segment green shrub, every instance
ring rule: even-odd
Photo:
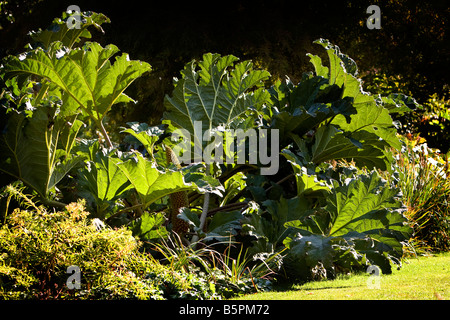
[[[8,191],[19,197],[29,206],[30,210],[15,209],[6,219],[0,230],[0,299],[202,299],[216,299],[227,298],[241,294],[253,293],[262,289],[270,288],[270,282],[252,277],[251,271],[238,261],[207,248],[191,250],[179,244],[170,249],[171,244],[165,242],[155,247],[165,258],[158,260],[151,255],[144,252],[142,244],[132,236],[132,231],[123,227],[114,229],[107,227],[98,219],[89,219],[83,201],[67,205],[64,211],[50,213],[43,206],[37,207],[30,198],[17,189],[9,187]],[[67,268],[74,265],[81,269],[81,290],[67,288],[66,282],[68,279]],[[236,264],[243,267],[236,273]],[[227,261],[233,268],[228,268]]]
[[[141,245],[126,228],[111,229],[103,226],[99,220],[88,219],[82,202],[68,204],[65,210],[57,212],[48,212],[42,207],[36,207],[32,210],[24,210],[16,209],[6,220],[0,231],[0,299],[121,299],[126,298],[141,299],[193,298],[197,299],[218,298],[211,286],[195,274],[188,274],[184,272],[174,272],[140,250]],[[81,271],[81,290],[71,290],[65,285],[68,278],[67,268],[72,265],[78,266]]]

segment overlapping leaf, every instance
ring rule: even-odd
[[[76,135],[80,127],[80,122],[76,121],[72,123],[63,121],[55,117],[55,108],[50,106],[41,106],[29,118],[22,112],[12,112],[8,121],[8,130],[0,138],[0,147],[2,154],[0,169],[5,172],[21,180],[28,186],[36,190],[43,200],[47,199],[49,191],[80,161],[79,157],[70,155],[70,150]]]
[[[163,125],[150,127],[147,123],[131,122],[127,123],[130,127],[120,132],[127,133],[137,140],[141,143],[150,156],[153,157],[155,143],[157,142],[164,133]],[[128,143],[131,141],[127,141]]]
[[[288,77],[284,83],[278,82],[270,89],[272,101],[277,108],[274,112],[271,120],[272,124],[272,128],[280,130],[280,136],[282,140],[295,134],[301,137],[309,131],[314,129],[323,122],[332,119],[338,115],[342,115],[349,120],[349,115],[356,113],[355,109],[350,98],[341,99],[340,94],[340,89],[336,86],[327,86],[328,79],[321,76],[315,76],[308,74],[304,74],[301,81],[295,86]]]
[[[130,229],[132,230],[134,236],[136,236],[143,240],[150,240],[159,239],[168,236],[168,231],[163,225],[166,219],[165,218],[164,213],[160,212],[156,213],[149,212],[145,212],[142,216],[133,221],[130,225]]]
[[[329,85],[336,85],[342,88],[342,98],[347,97],[351,98],[353,105],[356,109],[357,113],[350,116],[350,121],[344,117],[340,115],[335,118],[332,123],[336,125],[342,130],[346,132],[354,133],[362,131],[375,134],[383,140],[388,145],[397,149],[401,148],[400,140],[396,137],[396,130],[388,110],[382,105],[377,103],[376,99],[368,93],[364,92],[362,87],[361,80],[356,78],[357,70],[355,62],[347,56],[341,53],[338,47],[333,45],[328,40],[320,39],[314,42],[323,46],[327,51],[330,64],[329,68],[322,65],[320,58],[309,54],[317,74],[329,78]]]
[[[339,236],[354,232],[365,234],[378,239],[392,238],[396,241],[394,246],[390,242],[390,246],[401,255],[401,244],[398,242],[408,239],[411,234],[412,230],[407,224],[407,219],[401,214],[404,210],[401,201],[397,200],[398,190],[394,188],[389,188],[381,179],[375,171],[369,176],[361,176],[360,179],[351,179],[347,184],[340,186],[335,185],[335,189],[328,201],[327,209],[333,218],[333,223],[329,233],[332,236]]]
[[[178,171],[162,172],[157,169],[154,163],[148,160],[141,155],[137,154],[136,160],[132,159],[118,164],[118,166],[122,171],[135,189],[139,196],[141,204],[145,207],[159,199],[174,192],[185,191],[194,189],[195,187],[191,185],[185,184],[182,173]]]
[[[383,151],[386,146],[377,135],[368,133],[355,133],[352,138],[346,137],[343,132],[339,130],[333,125],[319,127],[315,135],[315,141],[311,148],[311,161],[316,164],[322,163],[326,161],[337,159],[344,159],[348,161],[355,161],[356,165],[361,167],[366,166],[369,168],[377,168],[386,169],[386,155]]]
[[[61,116],[77,113],[79,109],[86,115],[90,116],[98,125],[109,110],[115,103],[133,101],[123,91],[137,78],[150,69],[150,65],[144,62],[130,60],[127,53],[117,57],[112,65],[109,59],[119,51],[115,45],[109,45],[104,48],[99,43],[87,43],[81,48],[75,48],[71,50],[63,46],[61,42],[54,42],[49,45],[48,50],[39,48],[17,57],[9,57],[4,69],[5,79],[20,76],[35,76],[49,81],[52,86],[60,89],[60,97],[63,101],[61,108]]]
[[[309,237],[314,237],[315,241],[327,241],[334,239],[356,249],[361,255],[365,255],[373,263],[382,263],[383,272],[390,272],[390,266],[386,254],[398,259],[402,256],[402,242],[410,238],[413,229],[407,224],[407,218],[401,214],[404,210],[401,202],[397,199],[398,189],[390,188],[381,179],[374,170],[369,176],[362,175],[358,179],[342,177],[341,184],[334,180],[330,193],[326,196],[327,205],[320,212],[316,210],[295,221],[286,222],[284,227],[296,229],[301,234],[296,239],[294,243],[303,247],[305,241],[312,241]],[[322,255],[327,255],[331,252],[323,252]],[[287,244],[296,237],[287,240]]]
[[[185,129],[194,136],[194,121],[201,121],[203,132],[220,126],[229,127],[237,127],[245,119],[239,118],[251,108],[259,109],[264,102],[268,101],[269,95],[262,87],[264,81],[270,76],[266,70],[253,70],[253,64],[249,61],[234,63],[239,59],[231,55],[222,57],[218,54],[208,54],[203,55],[203,60],[198,62],[194,61],[187,64],[182,72],[182,79],[175,82],[175,88],[171,97],[166,96],[165,105],[167,112],[164,113],[164,118],[172,121],[177,126]]]
[[[138,153],[135,158],[117,164],[118,168],[122,171],[136,191],[140,198],[140,202],[144,207],[148,207],[152,203],[161,198],[175,192],[194,190],[201,192],[220,192],[223,188],[218,181],[199,172],[188,172],[190,168],[186,168],[182,171],[176,171],[168,170],[164,172],[159,170],[156,166],[155,162],[150,161]]]
[[[80,188],[79,194],[85,198],[93,201],[93,206],[96,206],[96,216],[103,218],[107,217],[108,210],[111,211],[111,207],[118,198],[125,192],[131,188],[131,186],[125,174],[118,168],[117,164],[122,161],[116,154],[114,150],[109,152],[101,149],[100,143],[96,142],[83,153],[88,155],[85,168],[80,170],[77,178]]]
[[[357,78],[357,70],[356,63],[349,57],[341,53],[338,47],[331,44],[326,40],[321,39],[315,42],[324,47],[328,53],[329,67],[323,65],[320,57],[308,54],[315,69],[315,75],[305,74],[297,85],[292,84],[289,79],[284,83],[279,83],[271,89],[272,99],[275,107],[271,121],[271,127],[280,129],[281,144],[286,145],[293,140],[305,158],[315,164],[319,164],[326,161],[339,159],[354,160],[359,167],[378,168],[384,170],[388,168],[390,157],[386,149],[391,147],[399,149],[401,147],[390,112],[404,110],[403,106],[397,106],[407,101],[405,97],[377,98],[363,91],[360,79]]]

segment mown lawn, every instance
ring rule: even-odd
[[[450,300],[450,253],[443,253],[438,255],[407,259],[403,264],[401,270],[394,269],[392,275],[380,275],[379,280],[379,288],[370,288],[367,282],[372,280],[368,274],[361,274],[350,276],[343,276],[333,280],[311,282],[301,285],[294,286],[287,291],[276,291],[243,296],[237,299],[244,300],[347,300],[351,299],[364,300],[368,299],[373,300],[418,300],[439,299]]]

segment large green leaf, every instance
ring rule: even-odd
[[[350,116],[350,121],[345,117],[339,114],[332,122],[345,132],[354,133],[361,131],[365,131],[377,135],[390,146],[400,150],[401,144],[396,135],[396,131],[388,109],[384,108],[382,104],[377,104],[377,99],[373,96],[363,90],[361,80],[356,78],[357,72],[357,68],[355,62],[347,56],[341,53],[338,47],[331,44],[328,40],[320,39],[314,42],[323,46],[327,50],[330,66],[329,68],[323,66],[320,58],[309,54],[317,74],[329,78],[329,85],[336,85],[342,88],[342,98],[348,97],[352,99],[353,105],[356,109],[357,113]]]
[[[322,86],[328,83],[328,81],[325,77],[319,76],[314,76],[309,73],[304,73],[300,82],[296,85],[293,84],[289,77],[286,77],[285,81],[281,82],[279,79],[269,90],[271,94],[272,101],[274,104],[280,111],[284,109],[294,114],[295,109],[300,106],[308,107],[315,103]]]
[[[344,159],[350,161],[354,160],[359,167],[378,168],[386,171],[387,165],[386,155],[384,151],[385,144],[374,134],[366,132],[360,132],[354,135],[357,139],[347,137],[343,132],[332,125],[322,126],[317,130],[315,136],[315,141],[311,148],[311,161],[317,165],[326,161],[333,160]]]
[[[134,144],[132,139],[136,139],[145,149],[152,159],[154,156],[154,147],[156,143],[161,137],[165,133],[164,126],[165,125],[153,126],[152,127],[145,123],[133,122],[128,122],[129,128],[124,129],[121,133],[127,133],[131,135],[131,136],[126,137],[124,141],[131,144]]]
[[[111,208],[116,200],[125,192],[132,187],[122,170],[116,165],[122,161],[116,154],[115,150],[108,152],[108,150],[102,150],[99,143],[95,142],[89,149],[89,155],[84,168],[79,170],[77,178],[80,188],[79,194],[88,199],[92,199],[96,210],[96,215],[101,218],[107,218],[108,211],[112,212]]]
[[[356,109],[367,104],[375,104],[373,97],[362,90],[361,80],[355,77],[358,75],[356,62],[346,55],[341,53],[339,47],[331,44],[327,39],[319,39],[313,42],[319,44],[326,49],[328,55],[330,67],[323,66],[320,58],[311,54],[308,54],[315,69],[317,75],[327,78],[329,85],[335,85],[342,88],[341,95],[343,97],[349,97],[353,98],[353,103]]]
[[[185,184],[182,173],[179,171],[172,171],[162,172],[155,167],[155,163],[150,161],[139,154],[137,154],[135,159],[131,159],[117,164],[135,189],[139,196],[141,204],[145,207],[147,207],[152,203],[161,198],[174,192],[185,191],[195,189],[194,185]]]
[[[270,119],[272,128],[280,130],[280,141],[283,147],[294,141],[305,159],[317,165],[326,161],[344,159],[349,161],[354,160],[359,167],[377,168],[385,170],[389,167],[390,156],[386,149],[390,147],[401,148],[393,121],[390,115],[390,110],[401,110],[396,106],[402,103],[401,99],[375,97],[363,91],[360,79],[357,78],[357,68],[355,62],[326,40],[321,39],[315,42],[324,47],[328,53],[329,67],[324,66],[320,57],[309,54],[311,61],[315,68],[315,75],[305,73],[299,83],[295,86],[288,78],[284,83],[278,82],[270,90],[274,107]]]
[[[7,59],[4,69],[5,79],[20,76],[35,76],[49,81],[52,88],[60,89],[60,97],[63,102],[61,109],[61,116],[71,115],[81,110],[84,115],[90,116],[98,126],[106,114],[115,103],[133,101],[123,91],[137,78],[150,69],[150,65],[144,62],[130,60],[127,54],[118,55],[112,65],[109,59],[119,51],[115,45],[109,45],[104,48],[99,44],[88,42],[81,48],[75,48],[70,50],[60,42],[53,42],[45,52],[41,47],[17,57],[11,56]]]
[[[154,240],[162,238],[168,236],[168,230],[162,225],[166,222],[165,216],[163,212],[154,213],[150,212],[145,212],[144,214],[135,220],[133,220],[129,227],[132,231],[134,236],[138,237],[143,240]]]
[[[240,221],[244,218],[242,214],[238,209],[237,211],[227,212],[219,212],[214,215],[211,221],[208,226],[208,231],[205,236],[204,241],[210,241],[215,239],[219,241],[230,240],[230,237],[237,234],[236,230],[241,229],[241,225]]]
[[[402,213],[405,209],[397,198],[399,190],[389,187],[378,175],[374,170],[369,176],[363,175],[356,178],[342,176],[340,182],[334,180],[331,192],[327,194],[326,205],[323,210],[317,211],[305,215],[299,219],[285,223],[285,228],[295,228],[300,234],[296,242],[306,241],[303,237],[315,235],[321,239],[334,239],[345,242],[361,254],[366,256],[373,263],[382,263],[382,270],[386,273],[390,273],[390,266],[385,257],[390,256],[398,260],[402,255],[402,241],[408,240],[412,233],[412,228],[408,225],[408,221]]]
[[[8,120],[7,129],[1,136],[0,146],[2,153],[0,169],[22,181],[28,186],[37,191],[43,201],[48,200],[49,191],[80,161],[80,157],[70,155],[70,150],[77,133],[80,128],[80,123],[76,120],[71,123],[58,118],[55,113],[55,107],[49,106],[41,106],[27,117],[24,112],[12,111]]]
[[[331,120],[338,115],[342,115],[348,119],[350,114],[357,113],[352,104],[352,99],[348,98],[341,99],[340,94],[340,89],[336,86],[332,86],[328,85],[328,79],[321,76],[315,76],[305,73],[299,83],[295,85],[288,79],[282,83],[279,80],[270,90],[273,104],[278,108],[273,110],[274,114],[271,118],[272,128],[280,130],[280,136],[282,141],[286,138],[295,134],[301,137],[311,130],[315,129],[318,125],[327,120]]]
[[[389,247],[394,250],[396,255],[401,256],[402,252],[402,246],[400,242],[408,239],[412,232],[407,219],[402,213],[405,209],[398,197],[398,189],[388,187],[374,170],[370,176],[363,176],[359,179],[352,179],[342,186],[335,185],[334,191],[328,199],[327,209],[333,218],[332,225],[328,235],[333,236],[338,236],[345,235],[351,232],[356,232],[370,236],[384,243]]]
[[[386,150],[390,147],[399,149],[401,147],[393,121],[390,115],[390,110],[384,107],[385,105],[392,109],[397,100],[375,97],[363,91],[360,79],[357,78],[357,70],[356,63],[346,55],[341,53],[338,47],[331,44],[326,40],[321,39],[315,42],[324,47],[328,54],[330,67],[324,66],[320,57],[309,54],[315,69],[315,75],[304,74],[301,81],[296,85],[292,84],[289,79],[284,83],[279,82],[271,88],[272,100],[275,107],[271,119],[271,127],[280,130],[281,143],[283,147],[294,141],[304,159],[317,165],[326,161],[344,159],[349,161],[354,160],[357,166],[386,170],[389,166],[390,156]]]
[[[274,200],[266,200],[261,207],[251,208],[247,210],[246,214],[247,218],[243,223],[243,230],[251,236],[257,238],[251,251],[253,254],[263,252],[274,252],[283,244],[283,240],[291,234],[292,230],[285,227],[286,223],[292,221],[296,221],[309,212],[309,204],[303,197],[296,197],[289,199],[282,198],[278,201]]]
[[[296,178],[297,188],[297,196],[302,196],[320,193],[321,195],[324,191],[328,191],[328,187],[323,182],[319,181],[316,174],[308,173],[307,167],[302,165],[301,159],[296,155],[289,150],[284,148],[281,153],[288,161],[291,165]]]
[[[329,278],[333,279],[340,270],[365,270],[369,264],[375,264],[380,267],[383,273],[390,273],[391,269],[389,256],[379,252],[376,243],[368,237],[355,232],[344,236],[337,237],[320,234],[312,234],[303,236],[299,233],[292,237],[287,238],[284,243],[289,250],[285,256],[283,265],[288,276],[292,280],[303,281],[308,280]]]
[[[383,142],[388,146],[401,150],[401,142],[397,136],[397,132],[392,119],[388,110],[380,105],[372,104],[366,104],[360,107],[357,115],[353,115],[352,114],[350,124],[341,117],[337,117],[332,123],[337,126],[342,130],[350,133],[349,137],[362,140],[367,133],[369,134],[378,136],[382,142]]]
[[[334,186],[331,188],[331,192],[327,194],[327,204],[325,209],[329,214],[331,218],[329,225],[322,228],[327,236],[341,236],[353,231],[363,234],[372,235],[379,235],[383,233],[385,229],[397,233],[400,238],[406,239],[411,232],[411,228],[407,224],[407,219],[400,213],[405,210],[398,197],[398,190],[387,186],[378,175],[375,170],[368,176],[362,175],[357,178],[342,178],[344,182],[341,186],[337,181],[333,181]],[[302,222],[296,223],[295,227],[301,229]],[[292,223],[288,226],[295,226]]]
[[[249,61],[234,63],[239,59],[231,55],[222,57],[218,54],[203,54],[203,60],[198,62],[192,61],[186,65],[182,72],[182,80],[175,80],[175,88],[171,97],[166,96],[165,101],[166,111],[163,118],[171,120],[178,127],[186,129],[190,134],[194,136],[194,121],[201,121],[203,132],[220,126],[229,127],[238,127],[243,120],[241,116],[247,112],[249,108],[258,109],[270,98],[268,92],[262,88],[264,82],[269,76],[269,72],[262,70],[253,70],[253,64]]]
[[[116,164],[124,174],[135,189],[139,196],[140,202],[144,207],[148,207],[152,203],[161,198],[175,192],[194,190],[202,193],[207,192],[216,193],[220,195],[223,188],[217,180],[200,172],[199,169],[200,164],[180,170],[172,170],[168,169],[165,171],[156,167],[156,163],[149,160],[138,153],[134,158]]]
[[[285,245],[289,249],[288,253],[284,259],[284,267],[290,279],[300,281],[310,280],[311,278],[320,279],[327,278],[327,272],[333,267],[334,257],[336,253],[332,246],[332,237],[326,237],[314,235],[304,236],[298,235],[297,237],[289,238],[284,241]]]
[[[395,200],[398,190],[391,188],[381,188],[380,179],[374,171],[370,177],[363,176],[359,179],[353,179],[340,186],[336,182],[334,191],[328,202],[327,208],[334,218],[333,225],[329,233],[331,235],[342,235],[351,231],[364,232],[371,232],[373,227],[377,226],[382,228],[391,226],[391,221],[387,220],[383,221],[378,219],[373,219],[372,215],[387,208],[400,208],[401,202]],[[397,215],[401,222],[407,220],[400,215]]]

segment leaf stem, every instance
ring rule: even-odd
[[[205,194],[203,206],[201,215],[200,220],[199,230],[203,230],[206,220],[208,212],[209,205],[210,199],[210,193],[206,192]],[[199,237],[198,232],[197,234],[193,236],[191,243],[193,244],[195,251]],[[211,163],[207,165],[206,171],[206,175],[210,175],[211,167]]]
[[[108,134],[107,133],[102,121],[99,121],[98,124],[107,143],[109,148],[113,148],[113,145],[110,139]]]
[[[215,214],[216,212],[228,210],[234,210],[248,206],[248,203],[246,202],[240,202],[238,203],[233,203],[225,205],[224,206],[215,208],[209,211],[207,215],[210,216]]]
[[[41,197],[40,199],[42,203],[46,206],[48,206],[54,208],[61,208],[59,209],[65,208],[66,204],[61,202],[44,198]]]
[[[200,219],[200,227],[199,225],[200,230],[203,230],[205,224],[208,211],[210,199],[210,193],[206,193],[205,195],[203,207],[202,212]]]

